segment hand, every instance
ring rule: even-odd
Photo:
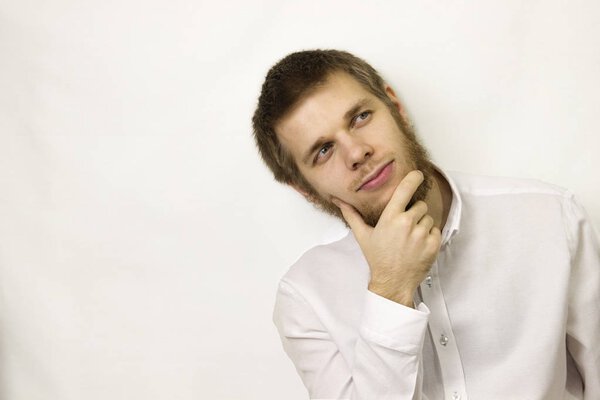
[[[398,185],[374,228],[366,224],[357,210],[352,206],[338,199],[334,199],[334,203],[339,207],[346,221],[352,230],[370,267],[371,275],[369,290],[391,300],[410,307],[414,306],[413,293],[425,277],[436,258],[441,244],[441,230],[434,226],[433,218],[427,214],[428,208],[426,202],[418,201],[409,209],[405,210],[414,193],[424,179],[421,171],[410,171]]]

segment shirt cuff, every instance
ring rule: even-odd
[[[392,301],[367,290],[361,328],[361,334],[363,338],[374,342],[386,347],[400,351],[413,354],[420,352],[427,326],[430,312],[426,305],[422,302],[414,309]]]

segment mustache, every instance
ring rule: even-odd
[[[379,160],[374,160],[370,159],[364,164],[360,167],[359,174],[355,179],[353,179],[348,187],[348,191],[354,192],[363,183],[364,179],[383,163],[383,160],[386,160],[388,158],[383,158]]]

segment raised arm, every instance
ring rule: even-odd
[[[418,201],[406,211],[406,207],[423,178],[422,172],[414,171],[407,175],[395,190],[376,227],[366,225],[357,211],[348,204],[336,201],[353,232],[369,265],[370,277],[368,288],[365,292],[363,310],[352,355],[344,354],[328,328],[319,317],[319,313],[291,281],[282,280],[278,293],[274,316],[285,350],[292,360],[312,399],[422,399],[422,349],[428,321],[429,311],[423,303],[414,308],[413,295],[425,277],[436,257],[440,246],[440,230],[436,228],[424,202]]]

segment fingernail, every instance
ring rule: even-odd
[[[339,200],[335,198],[333,198],[331,199],[332,203],[334,203],[339,209],[341,206],[341,204]]]

